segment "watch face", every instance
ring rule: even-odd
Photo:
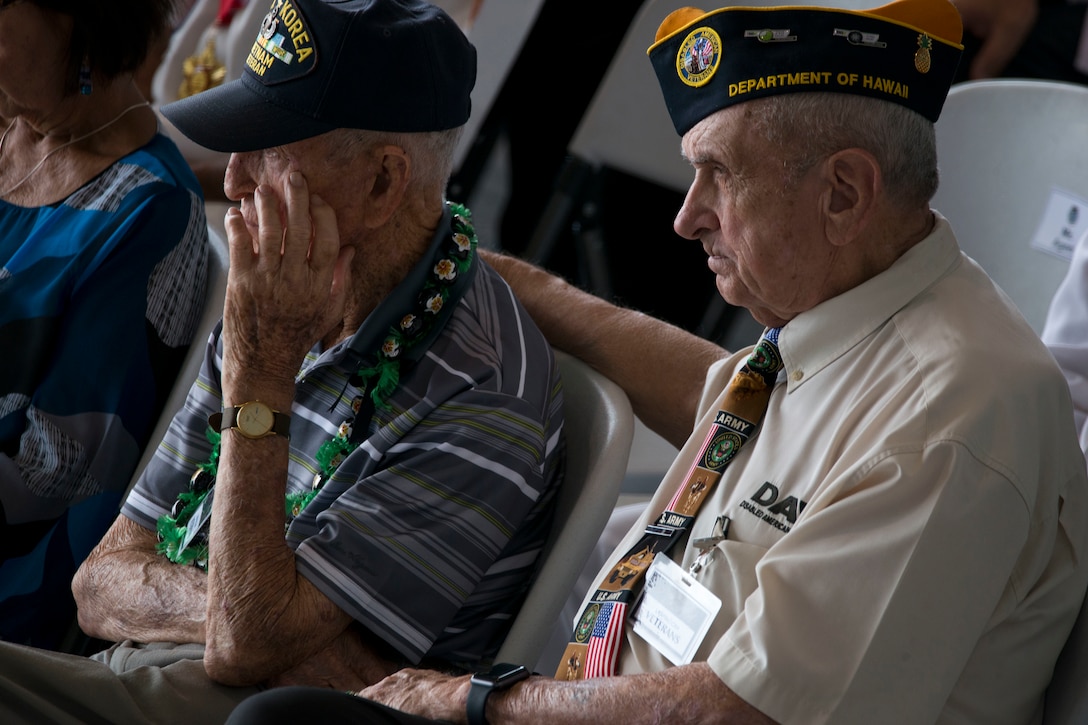
[[[238,412],[236,421],[239,429],[243,434],[252,437],[264,436],[271,430],[274,423],[274,412],[267,406],[258,402],[251,402],[242,405]]]
[[[529,677],[530,672],[525,666],[505,663],[497,663],[488,672],[475,675],[471,678],[473,682],[490,684],[499,689],[507,687]]]

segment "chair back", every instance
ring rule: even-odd
[[[1042,331],[1051,299],[1068,268],[1077,232],[1088,228],[1088,90],[1085,86],[1044,80],[996,79],[960,83],[952,87],[936,128],[940,185],[931,205],[951,222],[962,250],[979,264],[1009,296],[1036,332]],[[1045,238],[1036,238],[1047,219]]]
[[[531,666],[538,658],[586,559],[596,543],[616,503],[627,466],[634,430],[634,415],[627,396],[619,386],[577,358],[557,350],[564,395],[564,433],[566,441],[566,473],[559,492],[553,528],[541,557],[541,563],[527,596],[497,656],[496,661],[521,663]]]
[[[992,79],[953,85],[936,128],[941,185],[931,205],[949,219],[963,252],[977,261],[1007,294],[1037,332],[1042,332],[1052,297],[1064,277],[1077,240],[1088,226],[1088,87],[1054,81],[1015,79]],[[1048,689],[1043,720],[1044,725],[1072,725],[1088,722],[1088,606],[1082,610],[1057,663]]]

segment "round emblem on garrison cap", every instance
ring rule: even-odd
[[[711,79],[720,64],[722,48],[722,43],[718,34],[710,27],[701,27],[690,32],[678,49],[676,61],[678,75],[682,82],[690,86],[697,87],[705,84]]]

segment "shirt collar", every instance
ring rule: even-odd
[[[371,312],[352,336],[322,353],[315,346],[314,353],[318,353],[312,364],[301,373],[300,377],[320,366],[336,363],[350,373],[354,373],[361,363],[371,357],[389,333],[390,328],[398,325],[405,311],[415,308],[416,299],[428,278],[435,264],[443,254],[445,244],[451,233],[452,213],[447,203],[428,249],[391,293]],[[449,317],[475,273],[478,263],[474,263],[466,274],[462,274],[450,289],[450,297],[443,311],[443,317]],[[406,359],[412,360],[425,352],[444,325],[438,323],[427,338],[421,341]]]
[[[779,342],[788,390],[797,388],[854,347],[949,272],[962,257],[950,225],[944,217],[934,211],[935,227],[927,237],[904,253],[886,270],[863,283],[796,316],[783,327]]]

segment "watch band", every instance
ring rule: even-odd
[[[472,675],[470,689],[467,699],[466,708],[467,720],[469,725],[487,725],[486,712],[486,702],[492,692],[503,690],[529,677],[531,673],[525,666],[503,663],[494,665],[489,671]]]
[[[221,432],[233,428],[238,428],[238,414],[245,406],[255,404],[250,402],[237,406],[226,407],[221,413],[213,413],[208,420],[213,429]],[[273,409],[268,406],[264,406],[272,413],[272,424],[270,429],[262,435],[255,437],[262,437],[275,434],[289,439],[291,416]],[[265,404],[257,403],[262,406]]]
[[[485,684],[481,683],[474,677],[472,681],[467,700],[466,708],[468,725],[487,725],[486,714],[486,702],[493,689],[490,683]]]

